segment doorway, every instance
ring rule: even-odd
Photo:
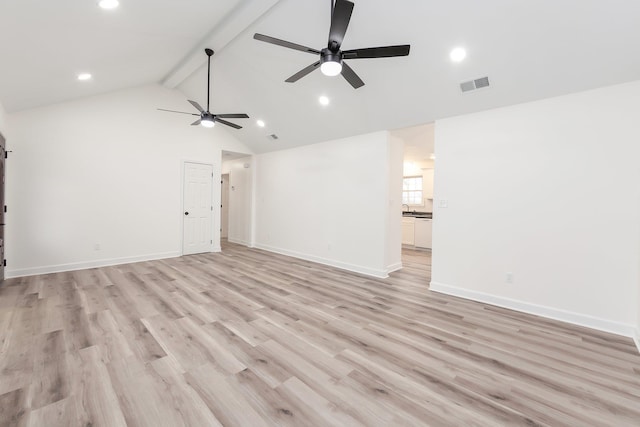
[[[253,158],[251,154],[222,151],[220,207],[220,242],[222,250],[229,244],[251,245],[252,222],[253,208]]]
[[[188,255],[212,251],[212,218],[213,214],[212,195],[213,165],[207,164],[184,162],[183,191],[183,255]]]
[[[223,174],[221,177],[221,213],[220,211],[221,224],[220,233],[221,239],[228,239],[229,209],[229,174]]]
[[[395,130],[391,132],[394,137],[400,139],[404,144],[403,168],[402,209],[398,214],[398,218],[401,224],[402,263],[409,265],[428,266],[430,273],[432,242],[435,153],[435,125],[431,123],[412,127]]]

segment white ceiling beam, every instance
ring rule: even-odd
[[[220,22],[173,70],[163,79],[162,84],[169,89],[174,89],[206,62],[206,55],[203,54],[203,50],[207,47],[213,49],[216,54],[221,51],[242,32],[256,21],[281,0],[241,0],[239,4],[226,16]]]

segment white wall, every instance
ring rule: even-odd
[[[404,143],[401,139],[390,134],[388,148],[387,172],[388,184],[387,188],[388,196],[387,218],[386,247],[387,254],[386,261],[386,267],[388,273],[402,268],[401,250],[402,244],[402,233],[401,228],[402,218],[401,214],[402,206],[402,190]]]
[[[393,259],[385,246],[391,241],[387,238],[390,205],[389,192],[389,160],[390,144],[388,131],[369,134],[259,155],[255,157],[256,209],[255,246],[265,249],[377,276],[387,276],[387,261]],[[394,206],[394,213],[398,213],[398,208]],[[396,250],[400,251],[399,243]]]
[[[253,160],[251,156],[223,162],[223,173],[229,173],[229,211],[228,240],[231,242],[253,247],[252,234],[253,185]]]
[[[6,120],[6,113],[1,101],[0,102],[0,133],[2,133],[6,140],[7,137],[6,132],[7,127]]]
[[[640,258],[638,261],[638,276],[639,278],[638,283],[638,287],[636,299],[637,303],[637,318],[635,334],[634,339],[639,352],[640,350]],[[640,212],[638,216],[638,220],[640,223]],[[639,236],[639,247],[640,245],[640,234]]]
[[[616,86],[438,121],[436,125],[436,167],[432,289],[565,320],[630,336],[638,321],[638,295],[640,252],[640,168],[637,163],[640,158],[640,82]],[[506,283],[506,272],[513,272],[513,284]],[[446,200],[448,208],[439,208],[439,200]]]
[[[8,169],[7,202],[9,206],[7,234],[7,275],[15,276],[179,255],[182,249],[182,161],[187,160],[213,164],[219,181],[222,149],[251,152],[220,125],[213,129],[191,126],[192,117],[156,111],[160,108],[189,110],[189,105],[181,93],[153,85],[17,113],[7,117],[11,130],[10,147],[13,151]],[[213,241],[219,242],[219,211],[214,210]],[[220,185],[214,185],[214,204],[220,204]]]

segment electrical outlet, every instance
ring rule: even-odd
[[[98,243],[97,242],[94,246],[94,250],[96,251],[100,251],[101,249],[101,245]]]
[[[448,201],[445,199],[441,199],[439,202],[439,207],[442,208],[447,208],[448,206]]]
[[[507,272],[505,275],[505,280],[507,284],[513,284],[514,279],[513,274],[512,272]]]

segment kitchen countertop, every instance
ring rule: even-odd
[[[403,211],[402,214],[403,217],[407,217],[424,218],[432,219],[433,215],[432,212],[428,212],[408,211]]]

